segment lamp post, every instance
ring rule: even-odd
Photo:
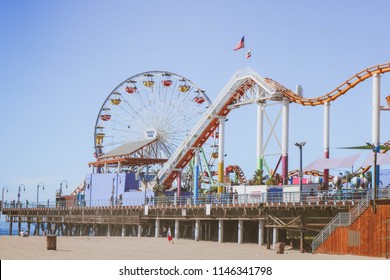
[[[18,187],[17,204],[19,208],[20,202],[20,198],[21,194],[20,194],[23,186],[23,191],[25,191],[25,186],[26,185],[22,184]]]
[[[372,150],[374,153],[374,177],[373,181],[374,193],[374,202],[377,198],[377,185],[378,181],[377,166],[377,154],[378,150],[376,146],[374,144],[367,142],[366,141],[367,146],[372,149]]]
[[[144,205],[146,206],[147,202],[146,204],[146,197],[147,185],[149,170],[149,165],[146,165],[146,173],[141,173],[143,174],[141,178],[141,180],[144,184]]]
[[[120,184],[121,182],[121,177],[119,177],[119,173],[116,173],[115,177],[113,179],[113,190],[114,188],[114,182],[116,177],[116,182],[115,197],[115,205],[119,204],[118,203],[118,180]]]
[[[295,143],[295,147],[296,145],[299,149],[300,153],[300,163],[299,180],[300,186],[299,188],[301,194],[302,191],[302,179],[303,175],[302,166],[302,150],[303,146],[307,143],[305,142],[301,142],[299,143]]]
[[[84,194],[85,192],[86,187],[88,189],[89,189],[90,194],[89,205],[91,208],[92,204],[91,206],[92,190],[92,186],[90,178],[85,178],[84,183]]]
[[[64,184],[65,188],[68,188],[68,182],[66,180],[62,180],[60,184],[59,195],[59,202],[61,207],[62,205],[60,204],[62,204],[61,200],[62,194],[62,188]]]
[[[37,188],[37,198],[36,207],[38,207],[39,201],[39,187],[42,186],[42,190],[46,189],[45,188],[45,186],[43,182],[39,182],[41,183],[38,183]]]
[[[2,201],[2,205],[1,210],[3,208],[4,202],[4,192],[5,188],[8,193],[8,187],[6,186],[5,185],[2,189],[2,198],[1,203]]]
[[[66,180],[62,180],[60,184],[59,194],[61,198],[62,194],[62,187],[64,183],[66,189],[67,187],[68,189],[68,182]]]

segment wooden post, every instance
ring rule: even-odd
[[[271,249],[271,241],[270,234],[271,228],[269,227],[267,227],[267,237],[266,235],[267,241],[267,249]]]
[[[19,216],[18,219],[18,235],[21,231],[21,216]]]
[[[304,230],[302,227],[300,237],[300,253],[304,253]]]
[[[9,235],[12,236],[12,232],[13,218],[14,217],[10,216],[10,222],[9,231]]]

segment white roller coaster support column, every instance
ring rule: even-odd
[[[323,142],[324,154],[324,158],[329,158],[329,154],[330,134],[330,104],[331,103],[327,102],[324,105],[324,137]],[[329,181],[329,169],[324,169],[323,172],[323,183],[324,189],[328,189]]]
[[[380,74],[378,73],[373,76],[373,86],[372,107],[372,144],[375,145],[377,153],[378,152],[380,152],[380,94]],[[377,185],[379,185],[379,167],[377,164],[377,166],[373,168],[376,168]]]
[[[182,173],[180,169],[178,172],[177,170],[177,197],[180,197],[181,195],[181,181]]]
[[[265,103],[257,103],[257,169],[259,170],[263,170],[263,158],[264,154],[263,147],[263,143],[264,123],[264,111]]]
[[[289,130],[289,100],[288,98],[284,98],[282,102],[282,176],[283,184],[286,185],[288,184],[288,152]]]
[[[200,171],[199,164],[199,148],[197,148],[195,149],[194,162],[194,193],[193,197],[194,201],[194,204],[197,204],[198,191],[199,179],[199,169]]]
[[[121,173],[122,171],[122,162],[120,161],[118,161],[118,173]]]
[[[225,151],[224,153],[225,125],[225,117],[219,117],[219,132],[218,161],[218,181],[220,184],[218,188],[218,193],[222,193],[223,191],[223,187],[221,184],[225,182],[223,181],[224,175],[224,157]]]

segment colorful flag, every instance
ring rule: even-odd
[[[239,42],[235,47],[233,50],[236,51],[240,49],[245,47],[244,40],[244,35]]]
[[[246,54],[246,58],[249,59],[251,56],[251,49],[249,49]]]

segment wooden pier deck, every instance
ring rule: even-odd
[[[23,224],[29,234],[39,235],[48,233],[53,234],[71,236],[82,236],[86,235],[99,236],[165,236],[167,228],[171,228],[175,238],[186,238],[198,240],[210,240],[218,242],[257,243],[261,245],[266,244],[270,248],[280,242],[286,242],[302,251],[310,249],[310,241],[338,212],[347,212],[359,201],[333,201],[319,201],[293,202],[285,203],[281,202],[257,203],[179,205],[169,204],[130,206],[71,207],[35,208],[3,208],[2,213],[7,216],[7,220],[10,225],[10,234],[12,234],[13,224],[17,224],[19,233]],[[31,225],[35,225],[35,230],[31,233]]]

